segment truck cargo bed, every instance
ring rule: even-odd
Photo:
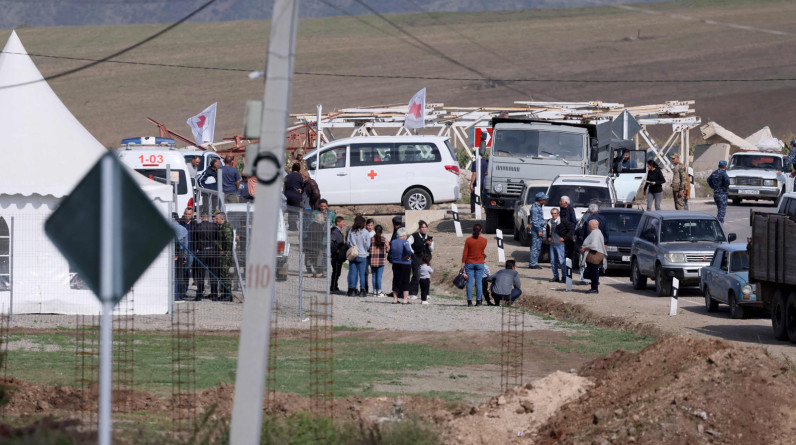
[[[752,230],[752,240],[748,248],[750,261],[749,279],[754,282],[760,281],[782,285],[796,285],[796,221],[790,216],[781,214],[753,212],[751,216]]]

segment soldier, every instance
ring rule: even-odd
[[[544,236],[545,226],[545,221],[542,207],[544,206],[548,197],[545,193],[539,191],[536,195],[536,200],[531,207],[530,211],[532,230],[532,241],[530,251],[530,256],[529,269],[541,269],[542,267],[538,265],[539,253],[540,255],[542,244],[542,240]]]
[[[292,155],[289,155],[287,161],[285,165],[285,169],[287,173],[291,173],[291,168],[294,163],[300,163],[300,171],[306,171],[307,169],[306,161],[303,158],[305,151],[301,148],[297,148]]]
[[[796,177],[796,171],[793,171],[792,167],[796,167],[796,140],[792,140],[790,143],[791,147],[789,154],[784,163],[784,168],[786,173],[790,173],[791,177]],[[796,190],[796,187],[793,188]]]
[[[229,269],[232,263],[234,232],[231,226],[226,220],[226,216],[224,212],[216,210],[214,213],[214,221],[218,228],[218,238],[216,242],[217,256],[216,270],[214,272],[223,286],[220,290],[215,279],[211,283],[211,295],[218,295],[216,301],[232,301],[230,292],[231,286],[231,281],[229,273]]]
[[[727,165],[727,161],[721,160],[719,163],[719,168],[712,173],[708,178],[708,184],[714,191],[714,201],[717,207],[717,219],[723,224],[726,211],[728,195],[727,194],[730,183],[730,179],[726,172]]]
[[[193,268],[193,275],[194,281],[197,287],[195,301],[200,301],[204,295],[206,271],[211,271],[215,273],[215,266],[217,258],[216,251],[216,244],[218,237],[218,230],[215,224],[211,222],[207,212],[203,212],[200,218],[201,220],[191,232],[191,247],[196,255],[197,261]],[[211,278],[211,284],[215,283],[215,279]],[[217,294],[211,294],[210,297],[215,298]]]
[[[688,176],[684,166],[679,161],[680,156],[678,152],[671,155],[673,166],[672,190],[676,210],[684,210],[685,201],[685,194],[688,187]]]

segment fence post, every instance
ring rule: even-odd
[[[176,281],[176,264],[174,259],[175,253],[175,246],[173,241],[169,243],[169,258],[170,264],[168,277],[169,283],[169,313],[173,322],[174,319],[174,302]],[[171,169],[170,164],[166,164],[166,185],[172,189],[172,196],[174,196],[174,186],[171,180]],[[173,221],[172,214],[174,211],[175,201],[168,202],[168,219]]]
[[[304,261],[304,253],[303,238],[304,225],[303,216],[304,209],[300,207],[299,212],[298,237],[299,237],[299,258],[298,269],[299,285],[298,314],[299,318],[303,318],[303,270],[302,265]]]

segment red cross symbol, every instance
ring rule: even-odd
[[[375,178],[378,174],[373,170],[372,170],[365,176],[369,176],[371,180],[375,180]]]

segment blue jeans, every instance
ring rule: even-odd
[[[370,266],[372,275],[373,291],[378,292],[382,290],[382,275],[384,271],[384,266],[380,266],[376,267],[374,266]]]
[[[558,271],[560,267],[561,273],[561,278],[566,278],[566,266],[565,247],[562,243],[561,245],[550,245],[550,258],[553,275],[553,279],[559,279]]]
[[[367,258],[365,257],[358,257],[354,260],[349,262],[349,270],[347,279],[348,283],[348,290],[357,289],[358,280],[359,282],[360,288],[364,290],[366,282],[365,274]]]
[[[471,301],[472,299],[473,281],[475,281],[476,295],[477,302],[482,300],[482,281],[484,270],[484,263],[465,263],[465,272],[468,276],[467,281],[467,300]]]

